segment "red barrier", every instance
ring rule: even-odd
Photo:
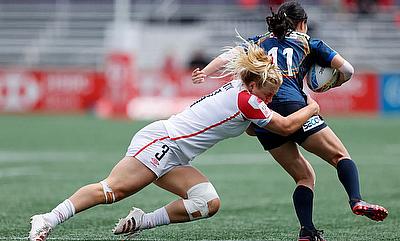
[[[97,99],[101,97],[103,93],[105,84],[103,74],[92,71],[78,70],[52,70],[48,71],[32,70],[23,71],[13,70],[2,70],[0,73],[0,111],[13,112],[38,111],[54,111],[58,112],[69,111],[73,112],[87,109],[93,107]]]
[[[377,114],[379,109],[379,88],[378,75],[375,73],[363,73],[355,76],[348,82],[340,87],[332,89],[324,93],[316,93],[309,91],[319,104],[320,105],[322,114],[352,114],[356,113],[363,114]]]
[[[179,111],[193,100],[216,89],[230,79],[214,79],[208,78],[205,83],[196,85],[191,83],[191,71],[176,70],[172,76],[160,70],[141,71],[134,75],[132,67],[132,60],[124,55],[115,54],[110,57],[105,74],[88,70],[29,70],[25,71],[19,70],[0,70],[0,111],[13,112],[47,111],[56,112],[73,112],[85,110],[95,107],[98,114],[103,117],[122,116],[128,115],[134,119],[166,117]],[[356,76],[342,86],[321,94],[309,91],[320,104],[322,114],[377,114],[379,107],[379,85],[377,73],[363,73]]]
[[[205,83],[199,84],[193,84],[191,78],[191,71],[183,71],[176,70],[172,75],[171,72],[155,71],[142,71],[138,73],[136,86],[137,86],[138,95],[130,99],[127,106],[127,116],[132,119],[153,119],[166,118],[181,111],[195,100],[200,97],[213,91],[229,80],[229,78],[216,79],[208,78]]]
[[[229,81],[229,78],[217,79],[207,78],[206,82],[201,84],[193,84],[191,78],[191,72],[184,70],[177,70],[174,75],[161,71],[147,70],[143,70],[139,73],[137,73],[137,80],[136,84],[138,93],[138,96],[146,97],[150,96],[163,97],[191,97],[195,98],[203,95],[215,90],[222,85],[222,83]]]
[[[100,111],[102,116],[106,117],[113,116],[126,116],[126,106],[128,101],[133,98],[137,95],[136,90],[136,82],[134,78],[135,73],[134,68],[134,61],[133,57],[129,53],[121,52],[112,52],[107,56],[105,66],[105,71],[104,73],[106,81],[106,87],[104,95],[100,103],[98,111]],[[103,110],[105,106],[107,110]]]

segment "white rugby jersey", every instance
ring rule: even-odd
[[[210,148],[218,142],[225,139],[237,136],[243,133],[252,122],[261,127],[266,126],[271,120],[273,113],[262,100],[248,92],[244,87],[241,80],[233,80],[215,91],[207,95],[200,98],[182,112],[171,117],[163,122],[169,135],[170,139],[175,141],[181,149],[185,155],[191,159]]]

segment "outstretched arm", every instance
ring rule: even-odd
[[[264,128],[270,131],[278,134],[283,136],[287,136],[293,133],[299,129],[310,117],[319,113],[319,105],[308,95],[307,100],[308,105],[305,107],[285,117],[282,116],[278,113],[274,112],[273,116],[271,120]]]
[[[192,82],[195,84],[203,83],[204,82],[206,77],[212,75],[218,71],[224,68],[225,64],[227,64],[232,57],[234,53],[235,49],[231,49],[233,50],[223,53],[214,59],[205,67],[201,70],[197,67],[192,73]],[[236,48],[241,48],[239,47],[238,47]]]
[[[331,63],[331,67],[332,67],[339,70],[339,75],[338,79],[336,83],[333,87],[337,87],[342,85],[344,83],[351,79],[351,78],[354,73],[354,69],[352,65],[346,60],[341,56],[338,54],[332,59]]]

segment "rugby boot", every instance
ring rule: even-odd
[[[323,236],[323,230],[311,229],[307,229],[309,228],[302,227],[299,234],[299,238],[298,241],[326,241]]]
[[[373,204],[370,204],[362,200],[360,200],[352,203],[354,204],[352,205],[351,206],[353,214],[365,216],[375,221],[382,221],[387,217],[388,213],[387,209],[381,206]]]
[[[31,229],[29,233],[29,240],[32,241],[45,241],[49,235],[52,229],[49,223],[44,219],[43,215],[35,215],[31,217]]]
[[[140,228],[144,214],[145,214],[141,209],[133,207],[132,209],[126,217],[119,220],[119,221],[115,226],[113,230],[112,229],[113,233],[117,235],[124,234],[128,237],[126,238],[131,238],[139,234],[140,230],[139,228]]]

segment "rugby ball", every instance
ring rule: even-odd
[[[333,68],[327,67],[322,67],[317,64],[314,64],[310,69],[306,78],[307,84],[310,89],[315,92],[324,92],[328,90],[335,84],[338,79],[339,75],[339,71]]]

